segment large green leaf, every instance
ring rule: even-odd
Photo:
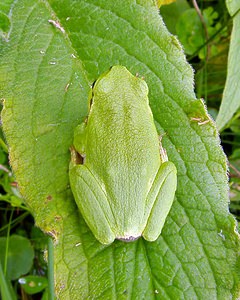
[[[225,157],[219,144],[219,140],[215,125],[209,118],[201,101],[196,99],[193,90],[193,76],[191,67],[187,64],[181,47],[175,37],[170,35],[163,23],[153,2],[146,0],[128,0],[48,1],[23,0],[14,2],[10,12],[11,28],[8,41],[3,43],[1,70],[5,103],[2,117],[5,132],[9,146],[11,163],[21,190],[40,228],[54,237],[56,294],[61,299],[231,299],[237,295],[239,284],[237,269],[239,242],[235,229],[235,221],[228,211],[228,193]],[[107,247],[97,242],[89,230],[77,209],[70,190],[68,177],[69,149],[72,143],[73,129],[87,115],[87,100],[90,84],[111,65],[123,64],[133,73],[138,73],[144,77],[148,84],[150,92],[150,102],[159,132],[163,137],[163,144],[171,161],[176,164],[178,171],[178,187],[175,200],[161,235],[156,242],[150,243],[141,239],[131,243],[117,241]]]
[[[33,248],[30,242],[27,238],[17,235],[13,235],[8,238],[4,237],[0,237],[0,262],[4,267],[5,263],[5,259],[7,260],[6,277],[11,280],[17,279],[20,276],[25,274],[29,272],[33,264],[34,254]],[[5,252],[7,248],[7,253]]]
[[[240,59],[239,43],[240,29],[240,4],[239,0],[226,0],[226,2],[230,15],[233,16],[233,27],[231,36],[231,40],[228,58],[228,71],[226,83],[224,90],[223,97],[218,116],[217,115],[216,123],[219,130],[221,130],[225,126],[240,107],[240,100],[239,102],[240,94],[240,84],[239,86],[240,70],[238,63]]]

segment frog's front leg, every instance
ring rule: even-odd
[[[145,212],[145,219],[147,219],[147,223],[142,235],[146,240],[151,241],[155,241],[161,233],[163,227],[167,216],[169,212],[173,202],[177,184],[177,173],[175,165],[171,162],[168,161],[163,163],[160,167],[150,190],[148,194],[146,203]]]
[[[109,244],[113,242],[115,238],[115,235],[112,230],[110,224],[116,224],[106,195],[98,182],[93,175],[86,166],[82,165],[74,165],[71,163],[69,172],[71,185],[73,194],[77,205],[85,220],[91,230],[94,234],[97,239],[103,244]]]

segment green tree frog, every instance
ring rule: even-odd
[[[92,90],[89,103],[89,114],[86,120],[76,128],[74,135],[74,144],[69,172],[71,188],[77,205],[87,224],[97,239],[103,244],[110,244],[116,239],[124,241],[133,241],[141,236],[148,241],[155,241],[160,234],[172,204],[176,188],[177,178],[175,165],[167,159],[167,156],[161,145],[154,122],[148,99],[148,86],[144,80],[132,75],[124,66],[114,66],[96,81]],[[78,153],[84,159],[80,164]]]

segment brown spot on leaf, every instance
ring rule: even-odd
[[[58,221],[62,219],[62,217],[60,216],[55,216],[55,220]]]

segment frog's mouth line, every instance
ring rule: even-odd
[[[121,237],[117,237],[115,238],[124,242],[131,242],[136,240],[140,238],[141,236],[142,235],[138,236],[133,236]]]

